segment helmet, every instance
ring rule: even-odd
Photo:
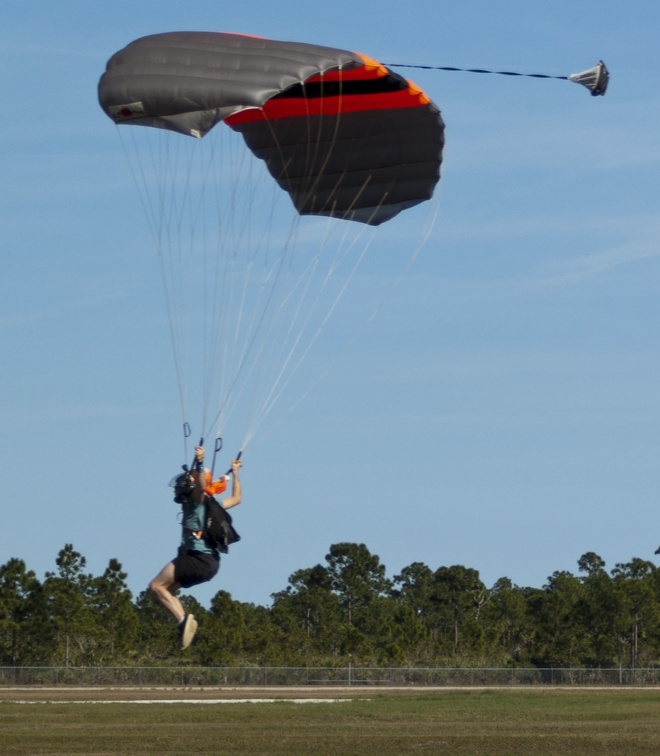
[[[194,479],[190,472],[186,471],[174,478],[171,484],[174,488],[174,501],[177,503],[183,503],[189,499],[195,485]]]

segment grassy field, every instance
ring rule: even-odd
[[[164,690],[0,690],[0,753],[5,754],[266,754],[310,755],[341,754],[380,756],[403,753],[512,755],[521,754],[660,754],[660,689],[513,689],[382,691],[370,689],[284,691]],[[332,702],[293,702],[310,697],[328,697]],[[242,702],[251,697],[257,702]]]

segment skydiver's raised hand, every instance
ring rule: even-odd
[[[241,503],[242,497],[242,485],[238,473],[242,463],[239,459],[234,459],[231,466],[232,478],[232,489],[231,496],[222,500],[222,504],[223,508],[228,509]]]

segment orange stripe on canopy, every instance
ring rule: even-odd
[[[225,123],[230,126],[261,120],[275,120],[283,118],[322,115],[334,116],[345,113],[420,107],[428,104],[429,100],[420,90],[410,88],[401,91],[369,95],[355,95],[324,97],[307,100],[303,98],[280,98],[267,101],[262,109],[256,108],[244,109],[225,118]]]

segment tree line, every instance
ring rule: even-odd
[[[554,572],[542,588],[520,587],[505,577],[489,588],[482,581],[477,570],[460,565],[442,566],[435,570],[416,561],[389,580],[385,566],[364,544],[340,543],[331,545],[323,563],[293,572],[285,589],[273,594],[271,607],[236,601],[225,590],[219,590],[206,608],[189,595],[181,596],[186,610],[194,612],[201,625],[193,646],[184,652],[178,650],[176,628],[147,590],[133,597],[118,559],[111,559],[100,577],[86,572],[86,558],[67,543],[57,556],[55,569],[40,580],[21,559],[12,558],[0,567],[0,666],[106,666],[184,664],[219,666],[263,665],[274,666],[344,665],[350,662],[360,666],[439,666],[639,667],[656,665],[660,659],[660,571],[653,563],[637,558],[608,570],[600,556],[590,551],[579,558],[577,575],[567,571]]]

